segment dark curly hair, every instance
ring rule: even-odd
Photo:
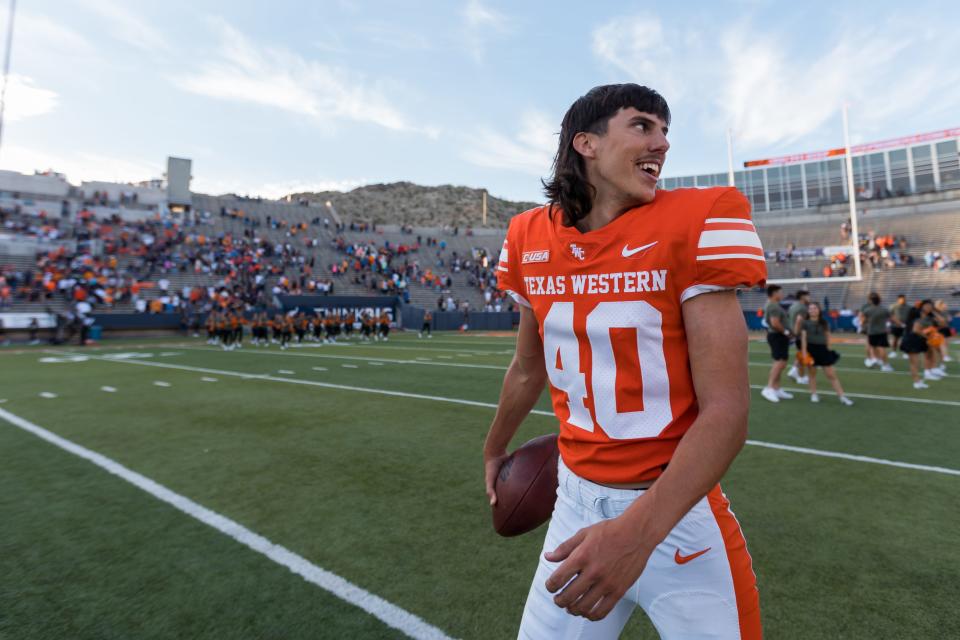
[[[623,108],[632,107],[640,111],[659,116],[666,124],[670,123],[670,111],[666,100],[656,91],[647,87],[631,83],[597,86],[576,100],[567,111],[562,121],[558,148],[549,180],[542,181],[551,214],[557,206],[562,212],[564,226],[572,226],[590,212],[596,188],[588,182],[583,158],[573,147],[573,139],[580,131],[602,135],[606,133],[609,120]]]

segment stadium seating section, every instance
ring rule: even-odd
[[[323,292],[332,283],[332,293],[348,295],[398,294],[415,306],[434,309],[448,298],[475,311],[494,307],[508,309],[510,304],[489,287],[505,229],[453,230],[439,227],[406,229],[349,222],[326,208],[281,202],[195,195],[192,213],[183,218],[141,222],[107,221],[119,210],[108,205],[87,206],[82,217],[60,219],[61,202],[24,199],[0,199],[2,230],[8,240],[0,242],[0,269],[6,278],[6,299],[0,285],[0,303],[5,311],[36,311],[64,309],[72,300],[56,291],[48,299],[38,287],[22,286],[28,272],[35,283],[43,277],[44,263],[61,278],[117,273],[122,285],[108,290],[109,305],[95,299],[97,310],[135,311],[132,293],[149,302],[164,295],[163,283],[171,296],[195,290],[201,304],[206,301],[208,287],[234,289],[253,304],[270,304],[273,292]],[[888,215],[872,209],[860,219],[860,237],[864,252],[863,281],[817,283],[810,286],[817,300],[827,297],[832,308],[857,308],[874,289],[888,299],[902,292],[910,298],[947,298],[960,288],[960,200],[954,210],[914,208],[908,214]],[[850,244],[841,231],[842,217],[832,214],[805,224],[790,223],[788,218],[759,217],[757,224],[765,249],[781,255],[768,263],[771,278],[821,277],[833,258],[828,255],[802,256],[804,250]],[[105,249],[102,260],[75,261],[68,249],[51,262],[50,248],[56,246],[40,239],[52,236],[69,243],[86,239]],[[248,265],[256,253],[263,285],[261,294],[255,294],[254,275],[245,275],[228,261]],[[745,311],[760,308],[764,297],[761,291],[744,291],[740,295]],[[913,263],[895,265],[873,242],[893,239],[897,261]],[[41,253],[12,251],[12,242],[35,241]],[[127,206],[125,216],[138,209]],[[846,271],[854,273],[850,259]],[[153,249],[143,249],[152,239]],[[787,285],[787,291],[803,286]]]

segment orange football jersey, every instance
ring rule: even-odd
[[[698,410],[690,369],[681,306],[684,301],[706,292],[765,284],[766,266],[760,240],[751,221],[749,202],[734,188],[659,190],[652,203],[628,211],[604,227],[587,233],[562,225],[561,212],[540,207],[512,218],[497,268],[499,287],[534,312],[539,324],[554,411],[560,423],[560,450],[565,464],[583,478],[602,483],[627,483],[655,479],[669,462],[681,437],[696,418]]]

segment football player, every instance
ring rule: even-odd
[[[658,92],[633,84],[598,86],[577,100],[564,115],[552,178],[544,185],[550,203],[512,218],[497,268],[499,286],[520,304],[521,314],[515,354],[504,380],[500,400],[484,446],[486,490],[491,504],[496,502],[494,483],[512,437],[548,382],[560,432],[559,488],[544,547],[520,624],[520,638],[617,638],[635,607],[644,608],[663,638],[760,638],[759,595],[744,538],[718,482],[745,442],[750,393],[747,372],[747,330],[734,289],[763,285],[766,273],[763,251],[750,217],[749,203],[735,188],[656,190],[668,149],[669,108]]]

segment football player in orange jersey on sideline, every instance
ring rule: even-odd
[[[494,484],[514,434],[549,382],[553,408],[560,425],[559,488],[544,546],[520,624],[519,637],[540,640],[617,638],[636,606],[644,609],[663,639],[762,637],[757,582],[743,535],[718,482],[745,443],[750,394],[747,370],[747,327],[734,289],[765,284],[766,270],[761,244],[751,221],[748,201],[734,188],[656,190],[667,152],[668,105],[656,91],[633,84],[598,86],[577,100],[564,115],[552,177],[544,186],[550,203],[512,218],[497,268],[499,286],[519,302],[521,315],[515,354],[506,374],[498,407],[484,446],[486,491],[492,505],[496,500]]]

